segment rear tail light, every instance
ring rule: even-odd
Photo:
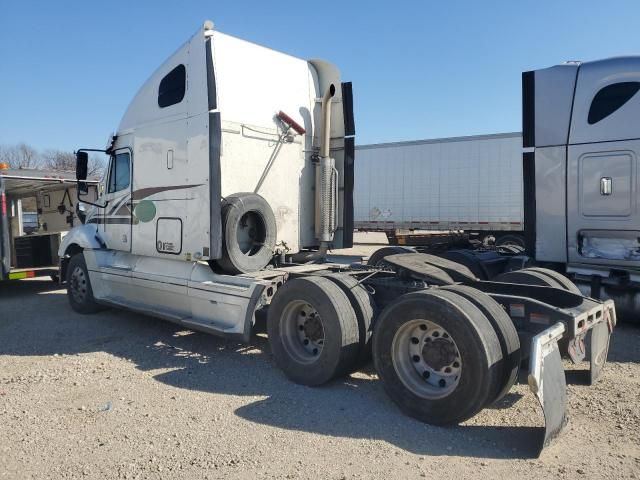
[[[0,213],[3,215],[1,216],[6,216],[7,214],[7,210],[6,195],[4,192],[0,194]]]

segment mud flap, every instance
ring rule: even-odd
[[[538,447],[538,455],[560,432],[566,424],[568,420],[566,408],[567,404],[567,390],[565,376],[557,341],[562,337],[566,327],[560,322],[553,326],[536,335],[532,340],[528,382],[532,391],[536,396],[543,410],[545,422],[544,434]]]
[[[590,385],[594,384],[600,376],[607,359],[610,335],[609,326],[609,322],[603,321],[593,326],[591,331],[590,352],[590,375],[589,379]]]

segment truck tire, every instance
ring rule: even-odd
[[[502,369],[501,377],[496,394],[488,398],[488,404],[494,403],[500,400],[510,391],[517,379],[521,361],[520,340],[516,329],[508,314],[504,310],[495,300],[488,295],[472,287],[461,285],[452,285],[438,288],[451,291],[465,298],[478,307],[489,321],[497,334],[502,351]]]
[[[499,237],[495,240],[495,246],[502,246],[511,245],[520,247],[523,249],[525,248],[525,244],[524,237],[520,235],[516,234],[506,234],[508,235],[503,235]]]
[[[443,253],[441,256],[446,259],[460,264],[468,268],[473,274],[477,278],[481,280],[487,280],[489,275],[481,260],[470,250],[453,250]]]
[[[496,277],[493,281],[552,287],[562,289],[582,296],[582,294],[576,285],[559,273],[549,269],[537,267],[531,267],[525,269],[507,272]],[[569,340],[565,338],[561,338],[558,342],[559,351],[563,357],[569,356]]]
[[[373,266],[381,266],[383,261],[385,257],[392,255],[404,253],[414,253],[417,251],[414,249],[409,247],[397,246],[386,246],[388,247],[383,247],[375,251],[369,258],[366,265]]]
[[[373,338],[373,356],[375,367],[386,391],[404,413],[426,423],[441,425],[455,424],[470,418],[482,409],[495,391],[500,379],[497,367],[503,358],[498,338],[490,322],[477,307],[454,292],[432,289],[403,295],[385,308],[376,321]]]
[[[582,294],[578,287],[570,280],[566,277],[560,273],[550,269],[538,267],[532,267],[525,270],[536,272],[546,276],[552,279],[557,283],[561,285],[563,289],[568,291],[582,296]]]
[[[358,357],[359,343],[358,322],[354,311],[345,293],[331,280],[319,276],[294,278],[278,289],[274,296],[268,311],[267,330],[272,353],[276,363],[289,379],[299,384],[313,386],[320,385],[351,371]]]
[[[104,308],[95,301],[83,253],[81,252],[74,255],[70,260],[66,271],[67,275],[66,281],[67,287],[67,293],[70,305],[74,311],[84,314],[89,314],[96,313]]]
[[[257,194],[251,193],[236,193],[225,198],[222,213],[222,230],[223,236],[222,257],[216,261],[225,272],[231,274],[249,273],[261,270],[272,260],[277,236],[276,220],[272,210],[264,198]]]
[[[352,276],[344,273],[330,273],[323,276],[336,284],[346,295],[355,313],[358,322],[359,340],[359,347],[358,358],[354,366],[357,367],[364,365],[371,359],[371,351],[372,325],[375,309],[372,297],[367,290],[362,284],[358,284],[358,280]]]
[[[496,247],[498,252],[502,254],[511,255],[518,255],[522,254],[525,250],[524,247],[523,247],[516,245],[506,244],[508,245],[501,245]]]
[[[491,281],[498,282],[511,283],[523,285],[541,286],[558,288],[567,290],[562,284],[553,278],[542,273],[526,268],[528,269],[516,270],[503,273],[496,276]]]

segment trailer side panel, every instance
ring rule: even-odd
[[[523,231],[522,145],[521,133],[502,134],[359,146],[356,149],[355,187],[354,194],[355,227],[363,229],[479,230],[488,231]]]

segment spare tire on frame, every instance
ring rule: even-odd
[[[271,208],[263,197],[254,193],[237,193],[227,196],[224,200],[222,211],[222,232],[223,242],[221,258],[217,260],[217,264],[227,273],[232,274],[250,273],[261,270],[272,260],[277,236],[277,230],[275,217]]]

